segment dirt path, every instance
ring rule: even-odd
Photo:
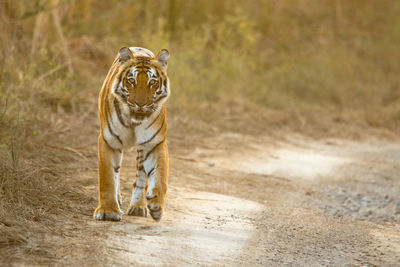
[[[336,140],[315,141],[296,136],[292,136],[281,142],[235,134],[226,134],[216,138],[200,140],[193,150],[185,150],[171,144],[171,174],[166,213],[161,223],[153,222],[150,217],[140,218],[124,215],[121,223],[97,222],[88,218],[85,227],[93,232],[99,233],[95,239],[100,247],[87,258],[80,256],[88,266],[106,262],[110,265],[160,265],[179,266],[188,265],[211,266],[277,265],[300,266],[398,266],[400,258],[400,144],[375,141],[364,143]],[[134,153],[130,152],[125,155],[121,178],[124,201],[123,208],[127,207],[135,170]],[[95,168],[79,175],[78,180],[95,180]],[[85,183],[85,189],[95,195],[95,184]],[[71,263],[72,259],[67,257],[60,263]]]

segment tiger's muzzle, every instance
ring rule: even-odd
[[[130,113],[132,117],[136,120],[140,121],[145,119],[151,115],[154,111],[154,103],[143,105],[138,105],[136,102],[132,103],[128,101],[129,102],[127,102],[130,108]]]

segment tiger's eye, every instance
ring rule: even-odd
[[[155,80],[151,80],[149,83],[150,86],[156,85],[158,82]]]

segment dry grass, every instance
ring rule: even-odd
[[[172,127],[183,127],[195,133],[212,134],[221,131],[242,131],[255,134],[271,134],[283,131],[298,132],[317,137],[329,135],[356,138],[371,135],[398,137],[400,130],[400,79],[398,73],[400,66],[400,3],[391,0],[343,1],[339,0],[321,1],[304,0],[288,1],[259,0],[191,1],[181,0],[159,1],[66,1],[60,0],[20,1],[6,0],[0,2],[0,47],[0,182],[0,247],[9,247],[20,243],[29,248],[30,233],[40,230],[42,226],[50,227],[54,216],[67,216],[83,202],[93,204],[91,199],[60,178],[70,175],[71,164],[93,164],[95,155],[97,94],[116,51],[123,45],[143,46],[155,50],[168,47],[172,55],[169,70],[172,86],[172,94],[169,105]]]
[[[380,1],[351,1],[331,0],[323,3],[307,0],[293,2],[279,1],[215,1],[205,0],[200,2],[180,0],[106,3],[89,1],[50,1],[42,0],[35,3],[28,1],[19,4],[5,0],[3,7],[5,31],[2,35],[3,53],[2,63],[7,66],[0,75],[3,81],[1,86],[3,94],[11,94],[21,100],[43,100],[57,110],[75,111],[85,102],[94,100],[108,67],[118,48],[124,45],[143,46],[155,50],[165,47],[171,50],[170,73],[173,89],[169,107],[197,119],[218,118],[220,114],[242,105],[262,107],[257,112],[274,112],[286,122],[294,112],[304,119],[308,127],[318,128],[320,120],[313,119],[313,114],[322,109],[328,111],[323,113],[329,121],[355,119],[357,123],[394,132],[399,131],[400,111],[400,94],[398,73],[400,58],[400,52],[396,44],[400,42],[398,14],[400,10],[400,4],[389,0]],[[63,6],[57,13],[62,24],[62,35],[57,23],[53,23],[54,7]],[[282,114],[290,114],[286,119]]]
[[[49,254],[43,247],[53,247],[52,241],[46,239],[45,236],[60,235],[59,227],[61,222],[69,221],[78,214],[82,216],[91,215],[87,208],[88,204],[95,205],[95,201],[82,190],[73,184],[69,183],[65,180],[73,174],[65,168],[64,162],[75,162],[79,157],[73,153],[49,148],[48,145],[57,141],[57,127],[50,131],[38,133],[35,128],[39,126],[49,126],[53,123],[42,123],[32,116],[27,116],[23,121],[19,112],[12,112],[13,104],[9,102],[6,109],[0,110],[1,115],[0,120],[1,135],[0,156],[0,262],[26,262],[26,256]],[[43,140],[47,140],[45,144]]]

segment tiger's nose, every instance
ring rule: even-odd
[[[137,110],[133,113],[140,114],[146,114],[146,113],[143,109],[139,109]]]

